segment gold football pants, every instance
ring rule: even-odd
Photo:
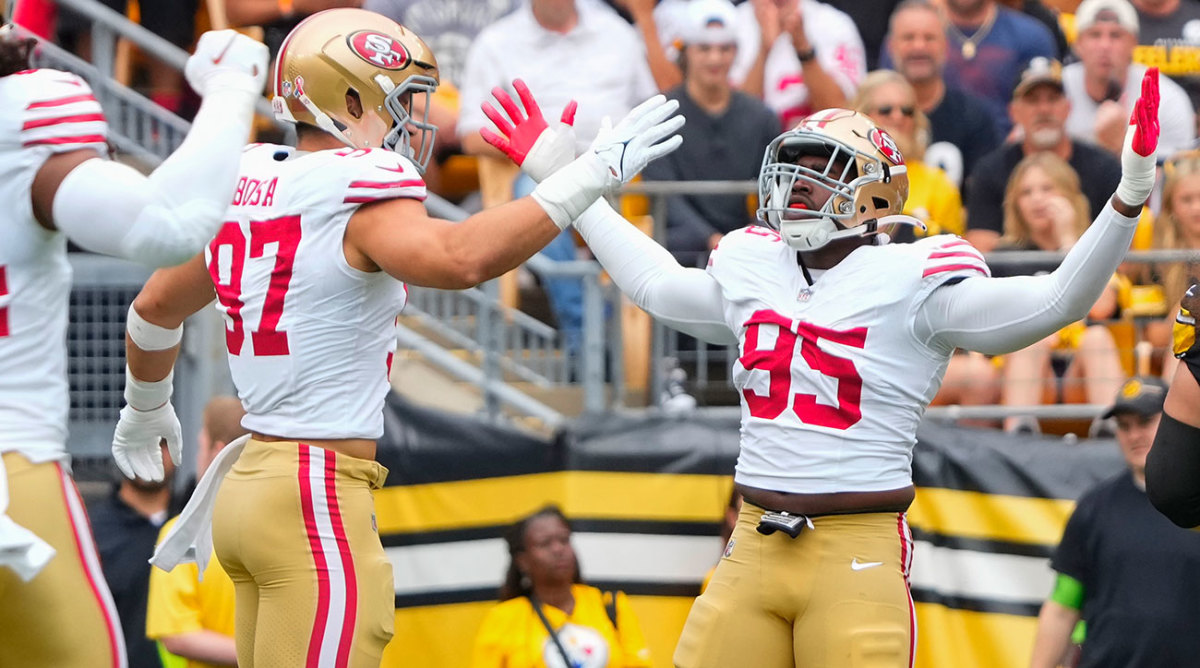
[[[12,451],[2,454],[7,473],[10,501],[7,513],[14,522],[30,530],[56,550],[55,555],[30,582],[23,582],[12,570],[0,567],[0,666],[30,668],[124,668],[126,664],[123,634],[112,598],[102,572],[83,502],[70,476],[58,462],[32,463],[22,455]]]
[[[751,663],[758,668],[911,668],[916,640],[915,618],[907,580],[913,545],[903,513],[869,513],[813,517],[813,528],[804,528],[795,539],[780,531],[765,536],[756,531],[763,509],[745,501],[731,539],[707,589],[693,604],[673,659],[678,668],[726,668]]]
[[[376,462],[345,456],[326,449],[294,442],[264,442],[251,440],[221,485],[214,510],[213,537],[216,554],[235,585],[237,653],[241,668],[377,668],[394,628],[394,589],[391,566],[385,555],[375,525],[372,490],[381,486],[388,471]]]

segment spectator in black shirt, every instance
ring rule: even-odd
[[[643,173],[646,181],[752,180],[757,178],[764,150],[780,131],[779,118],[761,102],[733,88],[729,82],[729,73],[736,52],[735,9],[727,0],[691,0],[689,10],[689,22],[684,33],[680,61],[684,82],[666,94],[680,101],[680,112],[689,120],[680,132],[684,140],[682,147],[674,153],[651,163]],[[710,251],[725,233],[745,226],[753,221],[745,194],[714,195],[688,194],[667,197],[666,246],[684,266],[703,266]]]
[[[1195,665],[1200,654],[1200,636],[1194,629],[1200,614],[1200,598],[1196,578],[1200,568],[1200,532],[1180,530],[1153,508],[1145,493],[1145,463],[1162,415],[1166,387],[1158,377],[1138,377],[1127,380],[1105,416],[1117,419],[1117,440],[1129,469],[1091,489],[1079,501],[1050,564],[1058,575],[1052,594],[1042,607],[1030,668],[1055,668],[1069,648],[1071,632],[1081,618],[1086,622],[1086,634],[1078,664],[1080,668],[1118,667],[1169,668]]]
[[[175,467],[165,448],[162,454],[164,466],[164,480],[159,482],[123,478],[110,495],[89,505],[88,512],[102,568],[122,624],[128,657],[128,668],[161,668],[157,646],[145,634],[150,571],[149,563],[160,529],[167,519],[171,485]]]
[[[996,148],[1001,143],[993,119],[985,102],[975,95],[947,85],[944,76],[947,42],[938,9],[928,0],[905,0],[892,15],[887,45],[895,69],[907,79],[917,93],[917,103],[930,122],[930,144],[925,151],[925,162],[942,169],[960,189],[979,159]]]
[[[1070,111],[1070,104],[1064,93],[1060,63],[1046,59],[1034,59],[1023,73],[1014,93],[1009,109],[1012,120],[1020,129],[1023,139],[1018,143],[1003,145],[980,160],[967,183],[964,194],[968,210],[966,238],[982,252],[993,251],[1003,230],[1003,204],[1005,189],[1011,172],[1023,157],[1039,151],[1048,151],[1067,161],[1078,175],[1091,211],[1102,211],[1120,178],[1120,165],[1117,159],[1105,150],[1070,139],[1064,126]]]

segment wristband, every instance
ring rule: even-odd
[[[813,61],[816,56],[815,48],[811,47],[804,51],[797,51],[796,53],[798,60],[802,63],[807,63]]]
[[[144,412],[159,408],[169,402],[173,392],[173,370],[163,379],[159,381],[142,381],[133,376],[126,366],[126,381],[124,391],[124,397],[127,405],[135,410]]]
[[[1133,138],[1137,127],[1131,124],[1127,132],[1121,157],[1122,174],[1115,193],[1118,199],[1125,204],[1134,207],[1142,207],[1149,197],[1154,187],[1156,176],[1156,155],[1140,156],[1132,147]]]
[[[542,181],[530,195],[534,199],[560,229],[565,229],[609,189],[620,185],[620,181],[594,152],[589,151]]]
[[[171,329],[159,326],[144,320],[132,305],[127,313],[126,330],[132,342],[140,349],[149,352],[155,352],[171,349],[180,343],[183,329],[182,325]]]

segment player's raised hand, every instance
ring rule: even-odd
[[[550,175],[538,185],[530,195],[560,229],[565,229],[600,197],[614,192],[627,183],[651,161],[676,149],[682,142],[682,138],[674,134],[684,123],[683,116],[673,116],[679,102],[657,95],[636,107],[614,128],[606,118],[596,139],[584,154]],[[524,159],[527,164],[531,159],[528,153]],[[515,126],[509,136],[517,135]]]
[[[558,123],[551,127],[544,118],[539,105],[526,84],[520,79],[515,79],[512,84],[524,107],[524,113],[506,91],[499,87],[492,88],[493,97],[505,112],[500,112],[489,101],[482,104],[483,113],[496,125],[499,134],[486,127],[479,131],[483,139],[506,155],[534,180],[539,182],[575,159],[575,137],[573,125],[577,104],[574,100],[567,104]]]
[[[181,427],[170,401],[149,411],[139,411],[127,405],[120,411],[120,417],[114,433],[112,450],[115,462],[124,475],[129,478],[139,478],[151,481],[161,481],[165,477],[160,442],[165,439],[169,454],[176,465],[180,465],[181,453]]]
[[[1122,176],[1115,195],[1121,202],[1133,207],[1141,206],[1148,198],[1153,188],[1156,174],[1156,162],[1155,157],[1160,131],[1158,116],[1159,108],[1159,72],[1157,68],[1150,68],[1143,77],[1141,94],[1133,109],[1121,156]]]
[[[217,89],[228,88],[261,95],[266,78],[269,59],[268,49],[264,44],[232,30],[206,31],[199,39],[195,52],[188,60],[185,66],[185,76],[190,86],[202,97]]]
[[[621,184],[627,183],[651,162],[676,150],[682,143],[682,138],[675,133],[685,124],[685,117],[675,114],[679,106],[678,101],[668,99],[659,93],[632,109],[615,127],[611,127],[609,118],[605,118],[600,131],[589,150],[604,161],[611,173]]]

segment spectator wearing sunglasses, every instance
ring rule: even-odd
[[[948,233],[960,235],[964,232],[963,210],[959,190],[942,169],[923,163],[924,154],[929,142],[929,120],[917,107],[916,94],[911,84],[899,73],[889,70],[877,70],[868,75],[858,89],[853,105],[856,110],[867,115],[881,128],[891,135],[903,154],[909,182],[909,193],[902,212],[920,220],[927,226],[926,230],[908,226],[898,227],[894,233],[896,241],[911,241],[916,237]]]

